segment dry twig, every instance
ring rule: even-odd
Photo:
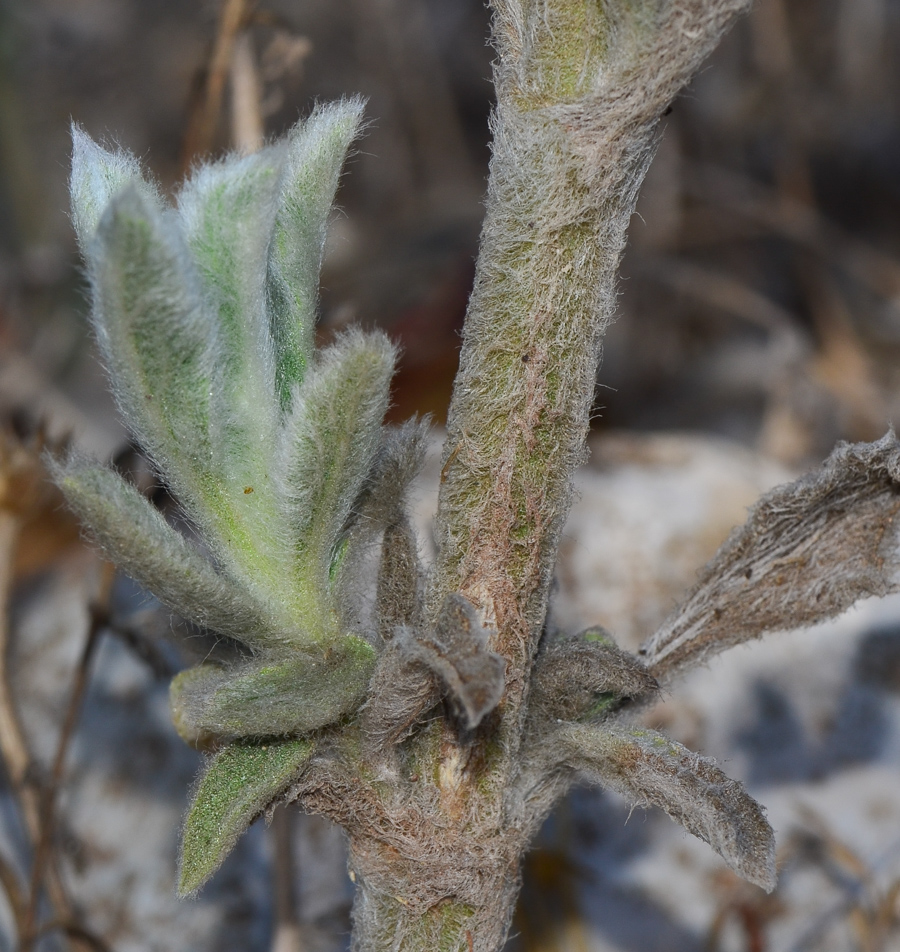
[[[41,792],[39,804],[39,833],[33,858],[28,902],[20,944],[22,952],[27,952],[34,946],[39,900],[52,850],[56,824],[55,809],[58,792],[62,785],[66,755],[75,730],[89,680],[90,668],[102,632],[108,623],[109,613],[109,599],[116,569],[109,563],[103,563],[99,600],[90,607],[90,623],[85,643],[73,677],[69,700],[59,737],[50,776]]]
[[[182,149],[182,166],[185,171],[189,169],[196,156],[209,153],[212,149],[221,112],[226,82],[233,62],[235,44],[248,19],[248,0],[224,0],[217,31],[209,61],[205,71],[202,87],[189,120]]]

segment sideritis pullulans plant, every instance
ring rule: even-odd
[[[635,726],[632,713],[679,673],[736,643],[833,616],[861,597],[896,589],[900,450],[892,433],[876,444],[839,447],[819,471],[762,499],[704,572],[683,605],[633,657],[600,628],[568,635],[545,624],[550,584],[575,468],[582,459],[602,335],[614,308],[616,267],[662,113],[747,0],[493,0],[497,103],[486,219],[443,457],[435,565],[423,571],[405,508],[405,490],[422,460],[423,424],[382,425],[396,352],[382,335],[350,332],[319,353],[313,347],[317,286],[326,223],[344,156],[357,130],[362,105],[354,99],[319,109],[275,146],[198,168],[169,208],[129,154],[104,151],[76,128],[72,180],[74,218],[92,291],[94,327],[121,411],[180,505],[188,529],[180,532],[116,472],[77,458],[57,466],[55,478],[108,554],[177,613],[228,641],[232,657],[185,670],[172,684],[173,719],[185,739],[214,749],[194,789],[183,831],[179,892],[199,890],[252,820],[286,802],[331,817],[346,830],[355,882],[354,947],[361,952],[496,952],[503,946],[518,890],[521,856],[554,803],[580,778],[597,781],[639,804],[656,804],[713,847],[734,870],[767,890],[775,885],[774,841],[761,807],[713,764],[658,733]]]

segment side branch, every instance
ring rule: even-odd
[[[900,565],[897,531],[900,508],[900,443],[891,431],[875,444],[841,444],[819,470],[770,492],[755,504],[745,525],[734,532],[703,571],[681,608],[677,609],[640,651],[652,674],[665,683],[724,650],[774,631],[811,626],[836,616],[865,596],[883,596],[898,590]]]

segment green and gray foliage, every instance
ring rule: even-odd
[[[659,806],[709,844],[742,876],[768,890],[775,886],[774,840],[761,807],[711,762],[634,723],[634,714],[669,678],[721,650],[765,633],[829,618],[863,596],[895,590],[898,559],[893,519],[900,506],[900,449],[895,438],[838,449],[820,472],[766,496],[712,562],[685,603],[635,657],[599,628],[571,636],[546,628],[549,588],[575,467],[582,458],[602,335],[614,309],[616,269],[638,188],[656,142],[658,117],[745,4],[745,0],[646,0],[617,4],[561,0],[494,0],[498,98],[487,216],[444,454],[435,566],[423,571],[403,497],[422,460],[424,427],[414,422],[394,430],[383,425],[395,353],[385,337],[352,331],[321,352],[312,350],[317,287],[326,223],[344,155],[358,128],[358,100],[321,108],[275,146],[198,169],[169,209],[129,154],[102,150],[76,128],[72,181],[74,217],[92,289],[92,322],[121,412],[180,504],[189,532],[182,533],[117,473],[80,459],[56,466],[58,484],[110,557],[181,616],[232,644],[231,660],[189,668],[172,683],[173,718],[184,739],[216,750],[195,787],[183,834],[180,891],[200,889],[251,821],[284,802],[327,815],[346,828],[357,889],[354,944],[360,952],[497,952],[505,940],[518,888],[521,857],[544,818],[570,785],[584,779],[615,789],[635,804]]]
[[[182,673],[172,685],[175,724],[186,738],[241,742],[211,767],[210,779],[245,761],[258,765],[259,749],[245,739],[305,736],[353,714],[363,702],[376,659],[375,649],[359,632],[352,612],[354,567],[389,518],[414,470],[390,467],[418,439],[414,428],[386,440],[382,425],[396,353],[385,337],[351,332],[317,355],[312,352],[318,277],[328,215],[347,148],[357,132],[362,103],[349,101],[319,110],[284,141],[255,155],[201,167],[180,192],[176,208],[166,208],[131,156],[102,149],[75,128],[72,179],[73,215],[91,283],[93,323],[121,411],[173,492],[197,536],[190,542],[116,472],[76,459],[56,472],[66,496],[114,560],[184,618],[244,646],[228,665],[205,664]],[[283,770],[260,771],[262,787],[235,807],[216,795],[228,833],[199,849],[193,823],[204,811],[200,802],[187,820],[182,888],[199,886],[196,865],[214,869],[241,830],[284,785]],[[209,799],[209,778],[198,787],[197,800]],[[271,760],[281,748],[268,744]]]

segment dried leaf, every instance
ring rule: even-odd
[[[390,640],[398,626],[415,625],[420,619],[420,569],[415,538],[408,520],[404,519],[390,525],[384,531],[376,594],[376,612],[379,632],[384,640]]]
[[[244,831],[289,784],[297,778],[312,756],[314,744],[307,740],[276,741],[261,744],[236,744],[226,747],[212,758],[196,784],[182,834],[178,891],[179,896],[184,897],[196,892],[219,867]]]
[[[359,589],[359,578],[367,573],[365,567],[383,532],[382,551],[375,611],[379,632],[384,639],[390,638],[395,624],[418,626],[420,621],[419,592],[422,573],[418,558],[418,547],[406,511],[406,495],[411,482],[423,466],[429,421],[412,419],[398,427],[383,427],[382,441],[362,494],[355,502],[346,539],[346,550],[334,577],[334,588],[348,622],[352,609],[370,605],[370,594]]]
[[[565,750],[567,764],[639,806],[655,805],[715,849],[732,869],[744,878],[770,892],[776,884],[774,835],[759,804],[749,796],[738,782],[730,779],[710,761],[654,731],[632,728],[566,724],[554,735],[550,743]]]
[[[382,443],[372,469],[371,480],[360,500],[360,512],[366,523],[376,526],[376,533],[402,516],[404,512],[405,495],[412,481],[420,471],[424,463],[430,422],[430,417],[409,419],[399,427],[384,427]]]
[[[699,581],[684,603],[640,650],[651,672],[660,680],[668,679],[721,651],[769,632],[809,626],[835,616],[865,596],[883,596],[899,588],[895,576],[900,565],[895,520],[900,508],[900,445],[892,432],[873,444],[841,444],[818,471],[767,494],[754,506],[745,526],[735,531],[703,571]]]
[[[505,687],[506,660],[500,656],[487,650],[488,632],[481,627],[475,608],[465,597],[455,592],[446,596],[435,630],[419,636],[415,643],[415,656],[439,676],[459,708],[466,727],[473,730],[499,702]]]

